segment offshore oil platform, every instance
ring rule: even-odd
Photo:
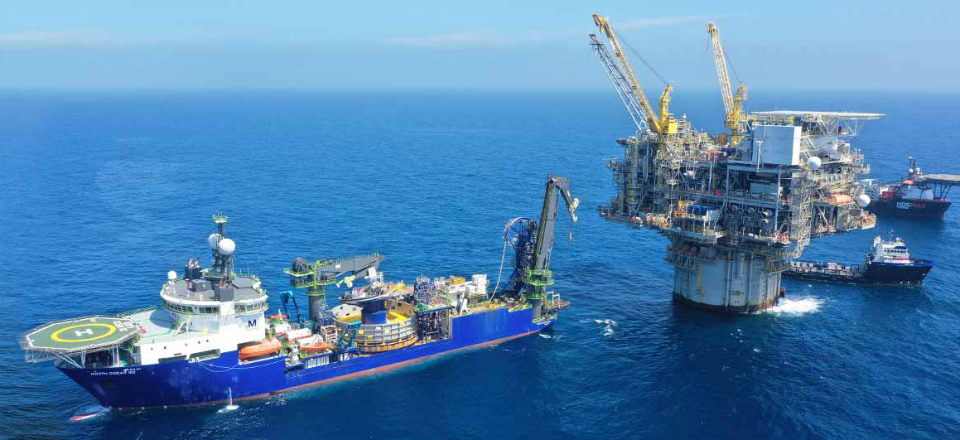
[[[548,176],[540,221],[524,217],[510,219],[504,231],[504,255],[512,248],[515,272],[500,290],[499,279],[492,293],[485,273],[464,277],[417,278],[415,285],[385,281],[378,268],[383,258],[377,254],[334,260],[323,259],[312,262],[298,256],[285,271],[293,288],[307,293],[309,312],[302,317],[293,291],[281,293],[282,308],[295,312],[268,314],[268,296],[258,276],[233,271],[236,243],[226,235],[227,216],[217,215],[213,218],[217,230],[207,238],[213,257],[212,267],[202,268],[199,258],[190,258],[181,273],[171,270],[160,289],[161,305],[119,314],[84,317],[44,324],[22,335],[20,342],[29,362],[53,360],[54,365],[108,408],[164,407],[228,402],[233,409],[233,400],[251,399],[404,366],[437,355],[488,345],[537,333],[550,328],[568,303],[549,287],[553,284],[550,266],[559,201],[562,197],[574,222],[579,201],[571,195],[568,178]],[[350,289],[340,296],[340,304],[328,309],[326,287],[344,284]]]
[[[877,218],[864,209],[871,201],[858,177],[870,171],[862,153],[850,144],[862,121],[880,118],[883,114],[811,111],[745,112],[746,88],[741,81],[733,92],[718,29],[711,23],[708,27],[725,111],[724,125],[729,132],[709,134],[696,130],[686,117],[675,118],[668,108],[673,87],[669,82],[660,97],[658,109],[653,109],[608,19],[594,14],[593,21],[612,48],[612,53],[596,34],[589,34],[591,46],[635,124],[637,134],[616,140],[625,150],[622,158],[608,160],[618,192],[609,205],[598,208],[603,218],[657,231],[669,240],[666,260],[674,266],[674,300],[715,311],[750,312],[773,306],[782,295],[781,274],[789,267],[786,258],[798,258],[813,237],[873,227]]]

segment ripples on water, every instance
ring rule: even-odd
[[[870,288],[785,281],[789,298],[772,310],[739,318],[707,314],[671,303],[672,269],[662,260],[666,241],[655,234],[601,221],[592,209],[612,197],[613,186],[603,160],[622,153],[613,140],[628,133],[630,124],[613,93],[160,94],[10,94],[0,101],[0,241],[0,319],[5,323],[0,341],[0,436],[63,438],[663,438],[960,438],[960,327],[958,323],[958,211],[955,206],[942,225],[881,220],[877,229],[815,240],[806,257],[860,262],[874,233],[895,229],[917,255],[937,260],[924,288]],[[49,365],[27,365],[16,343],[17,334],[43,322],[79,315],[116,312],[154,304],[166,271],[203,252],[212,212],[230,214],[239,268],[258,272],[271,293],[287,288],[281,269],[295,256],[337,256],[377,250],[389,257],[382,267],[391,278],[498,272],[502,225],[510,216],[538,214],[546,173],[570,176],[584,207],[572,241],[563,239],[572,228],[560,219],[553,262],[557,290],[573,303],[551,333],[427,362],[369,378],[242,403],[239,410],[219,415],[218,407],[121,412],[73,424],[66,421],[96,402]],[[867,124],[860,141],[878,178],[890,179],[903,174],[908,153],[919,157],[928,172],[958,172],[956,96],[860,94],[788,94],[756,92],[751,108],[820,108],[886,112],[888,118]],[[699,123],[719,130],[720,103],[713,92],[676,96],[674,106]]]

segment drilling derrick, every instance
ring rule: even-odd
[[[859,175],[870,172],[862,154],[849,143],[857,133],[860,121],[879,118],[881,114],[859,113],[786,111],[743,113],[742,108],[745,87],[738,87],[737,96],[730,92],[729,80],[721,78],[722,96],[731,102],[724,123],[731,135],[714,136],[695,130],[685,116],[676,121],[665,114],[671,86],[664,92],[660,117],[651,108],[608,20],[595,15],[593,20],[614,49],[613,55],[594,33],[590,35],[591,46],[636,125],[636,135],[617,140],[624,148],[624,157],[608,161],[618,192],[608,205],[599,208],[603,218],[657,231],[669,240],[666,260],[675,267],[673,297],[680,302],[718,311],[749,312],[769,307],[781,297],[781,272],[786,269],[785,258],[797,258],[813,237],[874,226],[875,218],[863,209],[870,201],[859,181]],[[716,62],[724,77],[726,62],[721,55]],[[716,48],[720,47],[715,27],[711,35]]]

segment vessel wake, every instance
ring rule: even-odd
[[[74,415],[69,419],[73,422],[78,422],[87,420],[99,417],[107,414],[110,412],[110,408],[99,406],[98,405],[91,407],[85,408],[83,412]]]

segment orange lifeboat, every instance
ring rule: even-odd
[[[271,339],[252,345],[244,347],[239,351],[239,359],[244,360],[269,355],[280,351],[282,347],[281,343],[275,339]]]
[[[273,315],[269,315],[269,319],[274,320],[285,320],[289,317],[285,314],[275,314]]]
[[[316,342],[314,343],[308,344],[301,346],[301,351],[306,352],[320,352],[333,349],[332,345],[324,342]]]

